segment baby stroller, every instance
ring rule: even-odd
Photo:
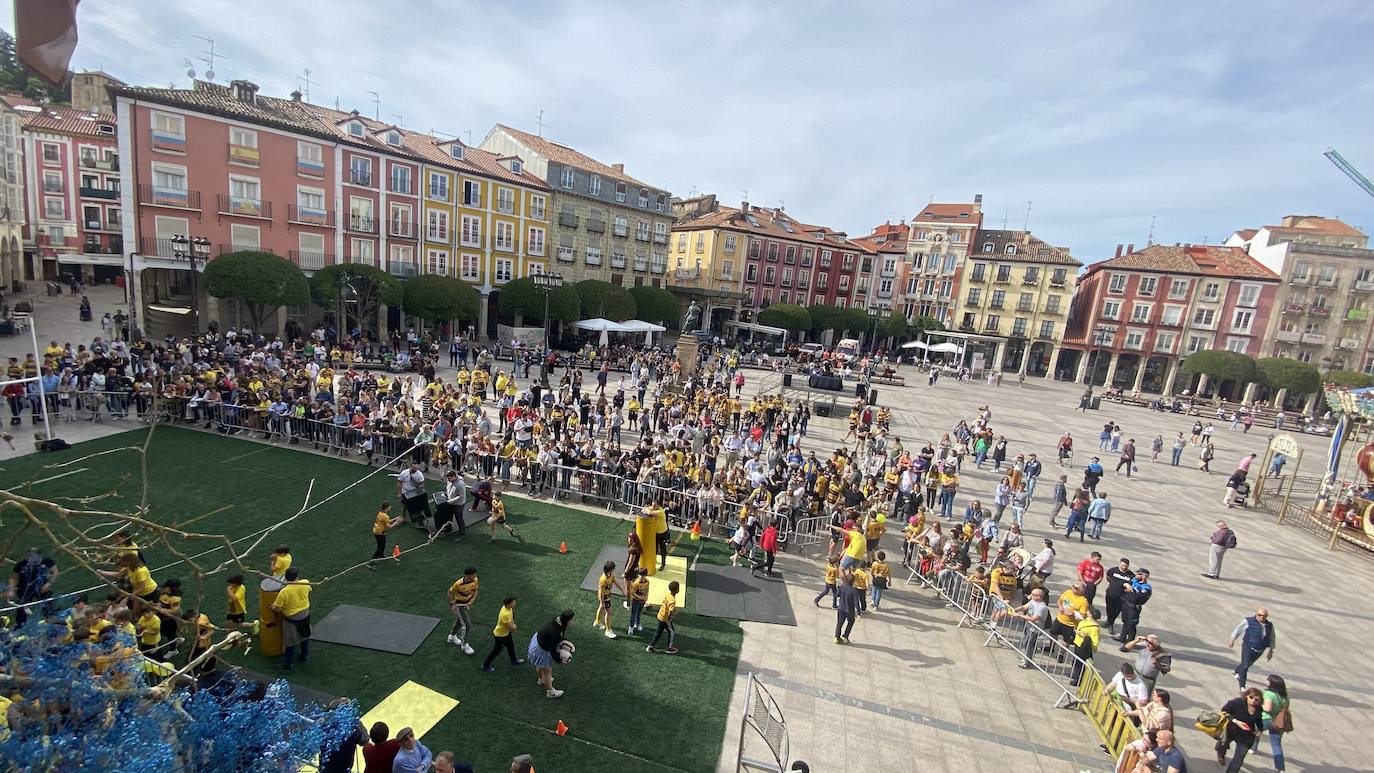
[[[1235,489],[1235,494],[1234,499],[1231,504],[1241,507],[1247,507],[1247,503],[1248,497],[1251,491],[1251,485],[1246,481],[1242,481]]]

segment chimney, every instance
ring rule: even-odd
[[[258,86],[250,81],[242,80],[233,80],[230,84],[234,97],[240,101],[250,104],[255,104]]]
[[[293,90],[290,94],[291,100],[294,102],[300,102],[302,99],[302,92],[299,90]]]
[[[624,174],[624,163],[616,163],[611,165],[614,171],[619,174]]]
[[[741,204],[741,214],[750,214],[750,205],[748,201],[744,200]]]
[[[1115,254],[1114,258],[1118,258],[1122,257],[1124,245],[1120,243],[1116,246]]]
[[[1129,255],[1134,253],[1134,245],[1135,244],[1131,243],[1127,246],[1125,254]]]
[[[975,195],[972,209],[976,213],[981,213],[983,195],[980,193]]]

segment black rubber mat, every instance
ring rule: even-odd
[[[337,606],[322,620],[312,624],[311,640],[354,646],[362,648],[407,655],[413,654],[439,623],[439,619],[345,604]]]
[[[753,577],[745,564],[738,567],[698,564],[691,575],[692,588],[695,595],[695,611],[699,615],[796,626],[796,620],[782,571],[775,569],[772,577],[764,576],[762,572]]]

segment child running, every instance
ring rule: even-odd
[[[524,539],[517,534],[514,528],[507,523],[506,510],[504,503],[501,497],[493,492],[489,501],[491,514],[488,519],[491,536],[489,542],[493,543],[497,541],[496,532],[498,525],[505,529],[509,535],[523,543]]]
[[[837,607],[838,601],[837,579],[839,556],[831,556],[828,560],[825,568],[823,589],[813,600],[814,605],[819,607],[822,600],[828,596],[832,596],[832,609]]]
[[[596,615],[592,617],[592,628],[606,628],[606,639],[615,639],[615,631],[611,626],[611,597],[618,588],[622,594],[626,592],[624,587],[615,575],[615,561],[607,561],[601,568],[601,577],[596,584]],[[603,617],[606,622],[604,626],[601,622]]]
[[[505,649],[508,655],[512,666],[517,666],[524,663],[524,659],[516,657],[514,648],[513,639],[517,626],[513,618],[513,614],[517,599],[513,596],[509,596],[502,600],[502,605],[498,613],[498,619],[493,631],[494,641],[493,646],[483,664],[483,671],[487,673],[495,672],[492,663],[501,650]]]
[[[463,576],[454,582],[448,590],[448,597],[451,609],[455,615],[455,621],[447,638],[447,642],[461,647],[465,654],[473,656],[474,650],[467,641],[467,634],[471,625],[470,609],[477,596],[479,583],[475,567],[469,567],[464,570]]]
[[[680,588],[679,582],[675,580],[669,583],[668,593],[663,598],[657,615],[658,625],[654,638],[646,648],[646,652],[655,654],[657,645],[663,633],[668,632],[668,642],[665,652],[669,654],[676,654],[679,650],[674,646],[675,638],[675,628],[673,624],[673,619],[676,613],[676,594]]]

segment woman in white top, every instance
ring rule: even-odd
[[[1033,565],[1037,573],[1043,578],[1048,578],[1052,572],[1054,559],[1056,554],[1051,539],[1046,538],[1043,541],[1044,548],[1033,558]]]

